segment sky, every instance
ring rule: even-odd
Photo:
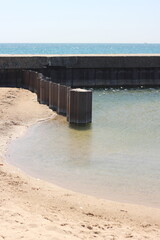
[[[80,1],[72,0],[0,0],[0,43],[160,43],[160,0],[78,0]]]

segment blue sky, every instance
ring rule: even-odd
[[[0,0],[0,43],[13,42],[21,42],[25,43],[29,42],[60,43],[86,43],[92,42],[95,43],[142,43],[146,42],[151,43],[160,43],[160,0],[78,0],[25,0]]]

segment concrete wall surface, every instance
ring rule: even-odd
[[[111,54],[101,55],[95,55],[0,55],[0,69],[33,69],[42,68],[46,66],[53,67],[76,68],[89,68],[93,69],[98,68],[156,68],[160,67],[160,54],[117,54],[109,55]]]
[[[134,87],[138,87],[143,85],[145,87],[160,87],[160,54],[147,54],[143,55],[139,54],[129,55],[121,54],[116,54],[112,55],[0,55],[0,86],[18,86],[21,79],[21,74],[22,70],[33,70],[41,73],[45,76],[50,78],[52,82],[73,87]]]

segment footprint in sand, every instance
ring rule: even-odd
[[[35,224],[29,224],[28,227],[31,228],[37,228],[39,226]]]

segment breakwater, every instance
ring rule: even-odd
[[[96,88],[103,87],[137,87],[141,86],[148,87],[160,87],[160,54],[131,54],[127,55],[123,54],[116,54],[112,55],[0,55],[0,85],[18,85],[21,78],[21,70],[34,70],[43,73],[45,76],[50,77],[52,82],[59,83],[62,85],[71,86],[72,88],[83,87],[92,87]],[[11,81],[11,75],[13,80]]]
[[[69,123],[82,124],[90,123],[92,119],[92,92],[91,90],[79,89],[71,89],[71,87],[52,82],[50,78],[46,77],[41,73],[39,73],[35,71],[27,70],[23,70],[22,72],[20,81],[18,85],[23,88],[29,89],[31,91],[37,94],[37,99],[39,103],[44,104],[45,104],[55,111],[57,111],[57,113],[62,115],[67,116],[67,120]]]
[[[67,116],[67,120],[71,123],[87,123],[91,122],[92,114],[92,98],[91,91],[73,89],[77,88],[92,87],[96,88],[103,87],[138,87],[142,86],[147,87],[160,87],[160,54],[147,55],[149,54],[141,55],[121,55],[116,54],[112,55],[0,55],[0,86],[21,87],[27,88],[32,91],[36,92],[38,97],[38,101],[47,105],[58,113]]]

